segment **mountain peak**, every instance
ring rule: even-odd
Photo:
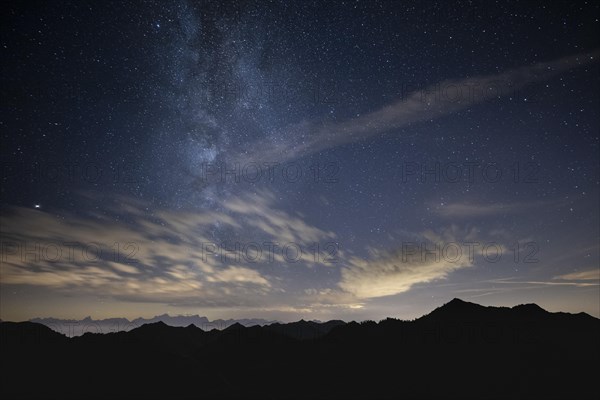
[[[480,305],[462,300],[458,298],[455,298],[447,303],[435,309],[429,314],[420,318],[429,319],[439,319],[446,320],[472,318],[477,315],[486,308]]]
[[[471,308],[482,307],[479,305],[474,303],[468,302],[458,298],[453,298],[452,300],[440,307],[438,308],[443,309],[458,309],[462,310]]]
[[[450,305],[451,304],[456,305],[460,304],[462,305],[469,304],[469,303],[459,298],[453,298],[450,302],[446,303],[446,305]]]
[[[542,308],[538,305],[534,303],[530,303],[526,304],[520,304],[516,306],[512,307],[512,310],[517,311],[524,312],[532,314],[538,314],[547,313],[547,311]]]
[[[168,325],[161,321],[157,321],[157,322],[146,323],[139,327],[134,329],[135,330],[140,330],[140,329],[144,330],[157,329],[167,327]]]
[[[245,326],[241,324],[238,322],[237,322],[224,329],[227,331],[231,331],[236,330],[245,329]]]

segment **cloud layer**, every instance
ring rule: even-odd
[[[1,284],[42,286],[61,291],[98,293],[130,301],[155,302],[174,304],[194,304],[207,306],[260,304],[265,294],[279,290],[276,276],[281,264],[292,262],[305,267],[330,266],[309,252],[295,251],[309,248],[314,243],[323,243],[334,238],[334,234],[309,225],[299,218],[276,208],[272,194],[267,191],[233,198],[223,203],[223,212],[212,211],[194,212],[160,210],[150,213],[142,203],[122,197],[109,209],[113,216],[100,215],[74,216],[67,213],[55,214],[34,209],[16,207],[5,210],[1,216],[2,230],[2,256],[0,280]],[[228,232],[228,242],[221,243],[215,235],[215,225]]]

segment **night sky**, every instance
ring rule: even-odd
[[[407,2],[403,1],[287,2],[79,2],[8,2],[1,4],[2,135],[0,319],[23,320],[35,317],[81,318],[146,317],[161,314],[200,314],[210,318],[327,319],[355,320],[417,317],[455,297],[487,305],[511,305],[534,302],[551,311],[587,312],[600,317],[599,114],[600,5],[596,2]]]

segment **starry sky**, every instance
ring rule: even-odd
[[[208,1],[34,2],[6,1],[1,12],[2,91],[0,319],[23,320],[35,317],[79,318],[148,317],[162,313],[206,315],[210,318],[345,319],[415,318],[455,297],[487,305],[511,305],[534,302],[551,311],[586,312],[600,317],[599,114],[600,5],[595,2],[544,2],[300,1],[228,2]]]

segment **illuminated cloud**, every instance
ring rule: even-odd
[[[218,282],[235,283],[239,282],[250,283],[268,287],[271,286],[269,282],[256,271],[251,269],[240,267],[231,267],[221,270],[206,279],[210,282]]]
[[[278,242],[298,243],[307,244],[335,238],[335,234],[330,231],[325,231],[305,223],[301,218],[293,216],[286,212],[277,209],[275,205],[276,201],[272,193],[266,191],[262,191],[257,194],[249,194],[226,201],[224,206],[227,210],[246,216],[245,223],[252,228],[256,228],[273,238],[277,238]]]
[[[270,290],[277,290],[273,277],[265,274],[264,270],[277,271],[278,265],[287,261],[282,253],[260,254],[261,258],[247,260],[241,250],[246,243],[260,244],[264,242],[284,244],[288,242],[305,247],[312,243],[332,239],[335,235],[307,224],[301,219],[278,209],[273,196],[267,191],[231,199],[222,206],[228,212],[206,211],[201,212],[158,210],[150,214],[142,202],[120,197],[118,204],[111,210],[119,219],[96,215],[76,216],[15,207],[6,210],[1,216],[2,230],[2,257],[0,281],[3,285],[24,285],[41,286],[64,291],[95,292],[131,301],[167,303],[171,304],[238,305],[242,306],[252,304]],[[213,224],[230,228],[238,240],[238,251],[233,254],[210,235]],[[304,266],[325,265],[310,255],[303,254],[294,262]]]
[[[589,280],[600,281],[600,271],[599,267],[594,269],[576,272],[571,273],[557,276],[554,279],[573,281],[583,280],[584,281]]]
[[[341,270],[341,280],[338,287],[360,299],[366,299],[394,295],[408,291],[416,284],[426,283],[445,278],[453,271],[473,266],[476,248],[469,255],[469,249],[462,245],[473,240],[475,230],[463,233],[461,241],[457,239],[457,227],[452,227],[439,234],[429,231],[422,234],[423,242],[406,242],[399,248],[393,251],[384,251],[370,248],[371,257],[367,259],[356,257],[352,257],[348,260],[348,264]]]

